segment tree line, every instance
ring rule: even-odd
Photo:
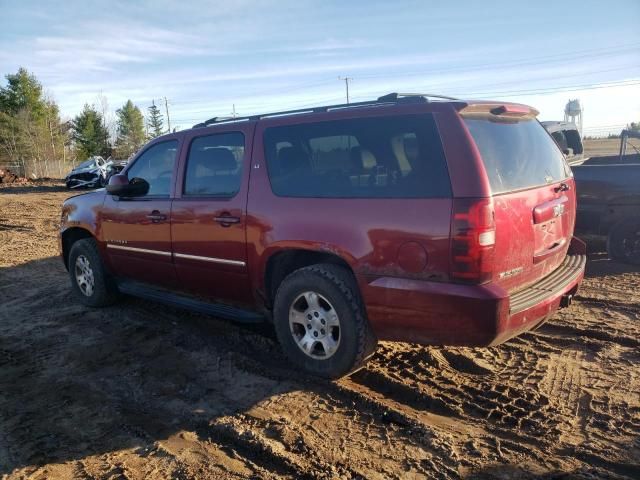
[[[0,167],[12,167],[22,175],[40,177],[61,177],[67,173],[71,166],[92,156],[99,155],[105,158],[127,159],[150,139],[166,133],[163,116],[154,103],[148,109],[146,119],[139,107],[129,100],[117,110],[114,122],[108,118],[106,98],[100,97],[101,105],[86,103],[80,113],[70,120],[62,120],[58,106],[52,98],[45,94],[43,87],[36,77],[21,67],[16,74],[6,74],[7,85],[0,88]]]

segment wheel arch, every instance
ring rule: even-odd
[[[68,262],[69,254],[74,243],[81,239],[88,238],[95,238],[92,233],[88,230],[82,227],[71,227],[64,231],[61,235],[61,242],[62,254],[65,267],[68,271]]]
[[[270,309],[273,307],[273,303],[278,287],[287,276],[297,270],[309,266],[319,264],[331,264],[340,266],[346,269],[349,273],[355,277],[353,268],[347,260],[342,256],[336,253],[324,250],[316,249],[294,248],[284,248],[272,253],[266,260],[264,266],[263,282],[266,306]]]

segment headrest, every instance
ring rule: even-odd
[[[308,156],[301,148],[292,146],[280,148],[278,154],[278,158],[281,172],[291,172],[305,167],[309,167]]]
[[[357,146],[351,148],[350,153],[350,157],[352,164],[352,168],[357,171],[367,170],[371,170],[377,166],[377,161],[375,157],[372,152],[366,149]]]
[[[237,166],[237,163],[233,154],[228,148],[211,148],[200,151],[196,158],[199,163],[208,168],[214,171],[221,171],[236,170]]]

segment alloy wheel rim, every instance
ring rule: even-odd
[[[76,259],[74,271],[77,284],[80,290],[85,296],[89,297],[93,294],[95,283],[94,274],[89,261],[85,255],[79,255]]]
[[[340,344],[341,336],[340,319],[333,305],[323,296],[313,291],[306,291],[296,297],[289,308],[289,319],[290,331],[297,346],[308,356],[314,359],[322,360],[327,359],[334,355]]]

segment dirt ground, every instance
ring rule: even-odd
[[[584,155],[588,157],[593,156],[618,155],[620,150],[620,138],[614,138],[610,139],[606,138],[602,138],[600,139],[588,139],[583,141],[584,151]],[[627,153],[630,154],[634,153],[634,149],[632,147],[640,148],[640,141],[636,139],[629,139],[629,144]]]
[[[428,478],[563,479],[640,478],[640,274],[636,269],[609,261],[604,253],[591,253],[586,281],[573,307],[561,312],[539,330],[491,349],[435,348],[384,342],[366,368],[349,378],[332,383],[309,378],[286,363],[269,328],[249,328],[131,298],[106,309],[86,309],[72,300],[67,274],[57,254],[56,237],[60,203],[69,194],[54,184],[43,185],[0,188],[0,477],[5,478],[61,479],[66,478],[130,479],[343,478]]]

